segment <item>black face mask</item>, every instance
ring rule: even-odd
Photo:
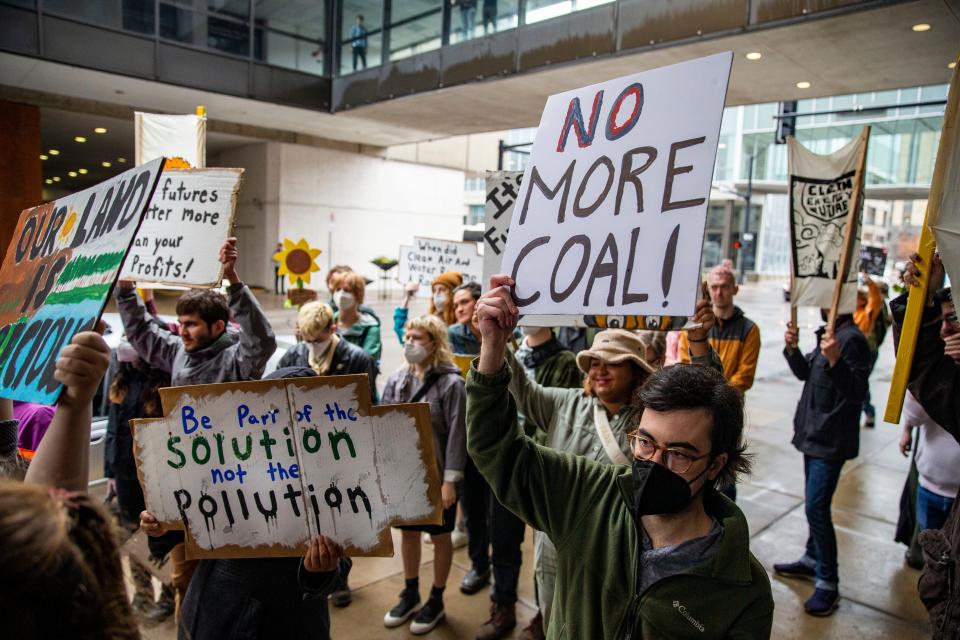
[[[638,516],[676,513],[682,510],[692,501],[696,494],[691,494],[690,485],[706,473],[710,465],[688,483],[684,478],[665,467],[652,461],[634,459],[632,465],[634,500],[634,507]]]

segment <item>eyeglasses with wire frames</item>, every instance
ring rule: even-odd
[[[694,455],[686,450],[674,447],[667,447],[660,445],[650,438],[635,430],[626,436],[631,439],[631,447],[634,457],[639,460],[650,460],[655,456],[657,451],[662,451],[662,464],[675,473],[680,474],[686,473],[696,461],[708,457],[710,454]]]

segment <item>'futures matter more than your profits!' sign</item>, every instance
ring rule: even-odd
[[[441,523],[440,483],[427,403],[371,406],[368,376],[352,375],[216,384],[160,389],[165,418],[134,420],[134,450],[147,509],[170,528],[186,529],[188,557],[253,557],[302,555],[310,538],[322,533],[341,544],[350,556],[390,556],[393,550],[390,525]]]
[[[0,270],[0,397],[47,404],[56,402],[62,385],[54,379],[55,364],[61,349],[79,332],[93,329],[102,311],[129,248],[140,225],[165,159],[158,158],[85,190],[22,212]]]
[[[653,315],[689,316],[694,313],[700,278],[700,261],[710,188],[732,57],[726,52],[553,95],[547,100],[517,198],[503,260],[503,270],[517,281],[515,295],[522,314]]]
[[[231,235],[238,194],[244,169],[235,168],[208,168],[204,169],[167,169],[162,173],[152,201],[122,270],[120,278],[137,281],[139,285],[150,284],[204,287],[220,285],[222,277],[222,266],[218,258],[217,248]]]

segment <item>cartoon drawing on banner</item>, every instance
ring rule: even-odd
[[[795,208],[794,223],[798,242],[794,246],[798,277],[815,277],[833,280],[837,277],[850,196],[853,189],[854,172],[850,172],[834,180],[821,180],[792,176],[793,199],[799,206]]]

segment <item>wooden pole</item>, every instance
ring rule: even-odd
[[[942,200],[947,166],[952,155],[960,117],[960,68],[955,68],[951,81],[937,157],[928,198],[928,202],[917,252],[921,258],[920,271],[920,286],[913,288],[910,293],[901,331],[894,370],[884,417],[885,422],[895,424],[899,423],[915,351],[920,322],[928,294],[930,269],[935,248],[935,240],[927,222],[938,218]]]
[[[864,126],[861,136],[853,187],[849,204],[849,212],[846,225],[843,247],[826,329],[827,333],[833,333],[843,289],[853,259],[852,250],[860,229],[860,204],[862,197],[866,174],[866,156],[871,126]]]
[[[795,258],[795,249],[792,206],[788,213],[790,228],[791,247],[790,256],[790,322],[793,328],[797,330],[797,306],[795,302],[795,277],[796,267],[794,262]],[[793,146],[796,142],[794,136],[788,136],[786,140],[787,145],[788,165],[787,175],[788,177],[788,202],[792,205],[792,191],[791,176],[793,175],[791,158]]]

